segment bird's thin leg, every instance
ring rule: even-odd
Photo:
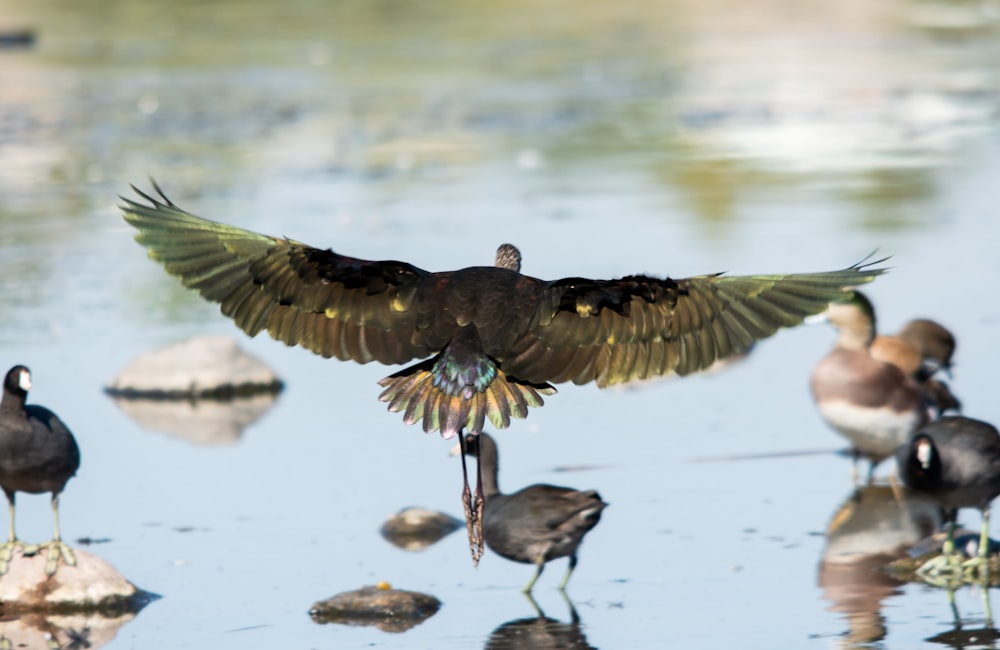
[[[15,528],[15,500],[13,494],[7,494],[9,509],[9,534],[8,541],[0,546],[0,575],[5,574],[9,568],[9,564],[13,557],[13,553],[15,549],[20,543],[16,537]]]
[[[8,541],[13,542],[17,540],[15,529],[15,501],[13,495],[9,499],[9,536]]]
[[[477,563],[483,552],[485,542],[484,531],[484,517],[485,497],[483,489],[482,480],[481,453],[476,455],[477,466],[476,470],[477,476],[477,482],[473,502],[473,510],[475,514],[475,535],[477,542],[477,548],[475,556],[475,562]]]
[[[954,540],[954,536],[957,525],[957,519],[953,516],[951,519],[945,541],[942,548],[942,554],[948,556],[953,555],[955,551]]]
[[[961,573],[955,554],[954,541],[954,535],[957,525],[957,512],[953,510],[949,514],[948,531],[943,545],[941,554],[927,561],[917,569],[917,574],[927,578],[933,578],[939,576],[953,575]]]
[[[483,507],[480,484],[477,476],[477,492],[475,504],[473,500],[473,496],[469,484],[465,457],[466,447],[466,441],[464,435],[459,431],[459,439],[463,476],[463,490],[462,499],[471,554],[474,566],[478,566],[479,561],[483,552],[482,513]],[[479,466],[477,454],[477,475]]]
[[[980,539],[979,554],[980,558],[985,558],[988,556],[989,536],[988,534],[989,530],[989,525],[990,511],[988,507],[982,511],[982,526]]]
[[[76,566],[76,558],[71,548],[61,540],[59,521],[59,508],[58,493],[53,492],[52,497],[52,506],[54,525],[54,532],[53,539],[32,549],[33,553],[37,553],[40,549],[47,549],[46,573],[51,576],[55,573],[60,557],[62,557],[67,566]]]
[[[566,587],[571,576],[576,566],[577,562],[577,556],[574,554],[570,556],[567,570],[563,578],[558,587],[560,591],[565,591]]]
[[[963,578],[976,582],[982,582],[985,589],[988,583],[989,577],[989,560],[988,556],[989,550],[989,507],[982,509],[982,525],[979,543],[979,548],[976,557],[970,559],[962,563]]]
[[[857,487],[859,483],[859,472],[858,465],[860,461],[860,451],[856,448],[851,448],[850,453],[852,459],[850,476],[851,476],[851,485]]]
[[[539,557],[536,561],[537,569],[535,573],[523,589],[523,593],[530,593],[532,590],[535,583],[542,573],[544,568],[545,562],[543,557]]]

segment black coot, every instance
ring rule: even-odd
[[[929,495],[948,511],[949,530],[941,558],[936,558],[920,569],[927,574],[955,569],[954,537],[958,508],[975,507],[981,511],[983,520],[979,547],[980,555],[967,563],[961,570],[975,569],[986,566],[985,557],[988,546],[989,511],[991,502],[1000,492],[1000,434],[995,427],[983,421],[961,416],[949,416],[929,423],[920,428],[909,441],[897,450],[896,456],[900,474],[907,485],[914,490]]]
[[[56,414],[41,405],[25,405],[27,394],[32,385],[29,368],[19,365],[11,368],[5,376],[2,399],[0,403],[0,484],[9,501],[9,540],[0,546],[0,574],[6,572],[16,547],[20,545],[26,554],[33,554],[43,549],[48,549],[47,573],[54,575],[60,555],[68,565],[75,565],[75,558],[71,550],[60,538],[58,496],[80,465],[80,453],[73,435]],[[15,495],[18,491],[32,493],[51,492],[54,523],[54,534],[52,541],[39,545],[24,545],[17,538],[15,532]]]

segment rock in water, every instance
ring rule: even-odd
[[[234,339],[228,336],[210,335],[195,337],[138,357],[117,376],[105,390],[109,395],[120,397],[181,399],[198,398],[226,398],[266,392],[275,393],[282,389],[283,383],[266,364],[241,349]]]
[[[137,588],[106,561],[82,549],[73,548],[77,562],[76,566],[61,566],[52,577],[46,574],[46,553],[24,556],[19,549],[15,552],[8,571],[0,580],[0,598],[4,615],[30,612],[61,613],[91,612],[96,611],[134,612],[156,597]]]
[[[422,593],[392,589],[386,582],[375,586],[367,586],[355,591],[341,593],[327,600],[316,602],[310,610],[311,617],[318,623],[337,623],[349,625],[374,625],[387,632],[403,632],[421,623],[439,610],[441,603],[436,597]]]

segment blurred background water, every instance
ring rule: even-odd
[[[417,554],[392,547],[377,534],[383,519],[406,505],[420,505],[459,514],[460,470],[447,444],[385,412],[376,382],[390,370],[323,360],[262,337],[252,340],[147,260],[115,208],[116,196],[154,176],[177,203],[197,214],[370,259],[396,258],[436,271],[489,262],[502,240],[522,247],[525,272],[539,277],[815,271],[844,267],[871,253],[891,255],[892,272],[869,287],[885,332],[916,316],[936,317],[960,337],[953,387],[969,415],[997,422],[998,236],[1000,232],[1000,2],[895,0],[879,3],[663,1],[629,2],[213,2],[0,0],[0,31],[27,30],[35,41],[0,50],[0,361],[31,365],[36,383],[30,399],[56,409],[78,436],[84,463],[61,499],[65,537],[107,541],[90,547],[141,587],[164,596],[121,629],[108,647],[361,647],[466,648],[486,646],[495,627],[536,615],[519,591],[532,570],[490,554],[473,570],[461,532]],[[987,647],[981,593],[970,588],[956,593],[957,623],[943,591],[895,583],[867,570],[834,584],[820,567],[841,523],[868,501],[853,492],[843,441],[821,423],[809,399],[807,373],[834,340],[825,326],[784,331],[727,372],[610,391],[570,385],[499,436],[504,490],[539,481],[598,489],[610,506],[585,543],[569,591],[582,623],[574,629],[593,647],[938,647]],[[141,428],[100,391],[132,357],[201,332],[233,334],[288,382],[277,404],[229,444],[208,446]],[[313,623],[306,613],[313,601],[380,580],[440,597],[441,612],[407,633]],[[19,533],[31,541],[51,533],[46,497],[19,498]],[[571,621],[555,586],[565,566],[559,561],[541,577],[535,596],[549,618]],[[838,554],[880,549],[888,523],[867,527]]]

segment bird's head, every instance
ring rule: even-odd
[[[905,457],[901,455],[897,457],[900,464],[900,470],[907,484],[911,487],[918,490],[934,490],[939,487],[942,479],[942,469],[940,455],[932,438],[924,433],[916,433],[905,447]]]
[[[11,368],[6,375],[4,385],[6,390],[16,393],[21,393],[26,394],[32,387],[30,370],[26,367],[22,365],[18,365]]]
[[[936,456],[936,449],[932,440],[924,434],[920,434],[914,438],[913,445],[913,450],[914,456],[924,470],[929,470]]]

